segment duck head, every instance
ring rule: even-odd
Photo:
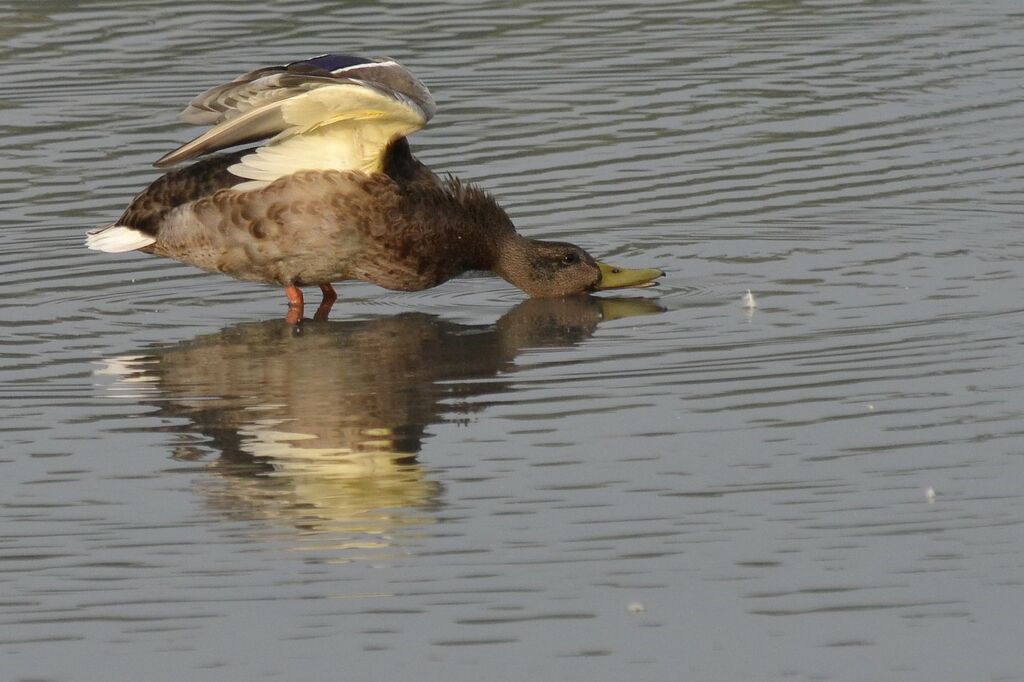
[[[570,243],[533,240],[517,236],[503,245],[493,271],[531,296],[538,298],[551,298],[604,290],[634,287],[641,288],[656,286],[655,280],[665,274],[659,269],[625,269],[597,261],[583,249]]]

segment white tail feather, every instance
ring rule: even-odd
[[[154,243],[156,238],[135,229],[120,225],[113,224],[88,232],[86,239],[86,246],[90,249],[113,253],[119,253],[137,250]]]

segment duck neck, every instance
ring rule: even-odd
[[[453,179],[447,183],[447,192],[458,204],[457,234],[454,242],[463,255],[466,269],[491,270],[513,283],[509,275],[515,268],[515,262],[525,257],[530,241],[517,233],[509,217],[492,196],[475,186]]]
[[[529,283],[524,278],[531,270],[531,262],[530,255],[535,247],[535,241],[520,235],[514,231],[502,235],[496,246],[493,263],[491,270],[511,284],[523,290],[528,290]]]

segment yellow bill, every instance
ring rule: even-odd
[[[637,288],[643,288],[657,286],[656,279],[662,277],[665,273],[658,269],[624,269],[597,261],[601,274],[601,278],[594,290],[602,290],[626,288],[632,287]]]

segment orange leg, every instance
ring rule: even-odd
[[[285,320],[287,324],[297,324],[302,320],[304,306],[303,295],[301,291],[298,287],[292,285],[284,288],[288,301],[288,310]]]
[[[333,287],[329,282],[319,285],[323,295],[323,298],[314,316],[314,320],[319,321],[323,321],[327,320],[330,311],[334,303],[337,299],[337,295]]]

